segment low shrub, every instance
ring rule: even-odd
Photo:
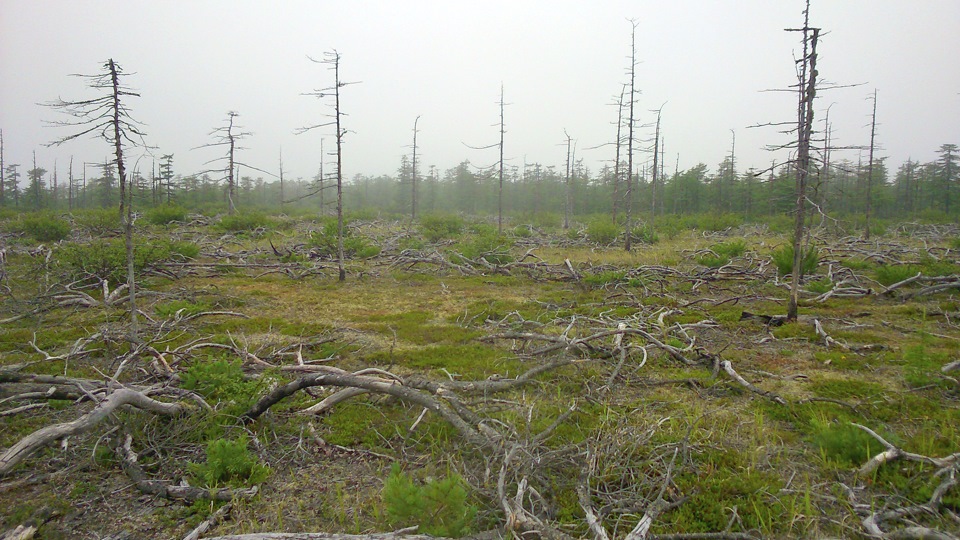
[[[441,240],[453,238],[461,234],[463,230],[464,226],[463,220],[458,216],[452,215],[435,214],[424,216],[420,219],[419,228],[422,236],[428,241],[434,243]]]
[[[74,244],[65,246],[59,251],[58,262],[71,280],[85,279],[92,276],[115,283],[122,283],[127,281],[126,251],[124,241],[120,239],[106,240],[100,239],[83,246]],[[138,241],[134,247],[134,271],[138,274],[171,256],[171,243],[164,241]]]
[[[914,276],[921,270],[917,267],[912,265],[880,265],[875,270],[875,277],[878,282],[885,286],[889,286]]]
[[[336,219],[326,219],[321,230],[311,234],[311,245],[319,255],[327,257],[336,257],[338,252],[338,243],[337,236],[338,225]],[[351,257],[366,258],[375,256],[380,253],[380,247],[373,244],[365,238],[354,234],[352,229],[344,225],[343,249],[345,257]]]
[[[267,227],[270,223],[269,218],[264,214],[257,212],[248,212],[246,213],[238,213],[231,215],[223,216],[219,224],[219,228],[226,232],[234,233],[250,231],[263,227]]]
[[[105,208],[101,209],[92,209],[77,211],[74,215],[74,220],[77,227],[96,237],[111,236],[117,236],[122,234],[122,225],[117,208]]]
[[[778,270],[778,275],[785,276],[792,274],[793,269],[794,251],[792,244],[787,244],[775,250],[772,254],[774,262]],[[800,277],[814,273],[819,263],[819,252],[815,245],[810,245],[802,253],[801,258]]]
[[[608,245],[614,242],[619,234],[621,227],[609,220],[599,219],[595,219],[588,224],[586,230],[587,238],[592,242],[603,245]]]
[[[510,243],[504,236],[497,235],[495,231],[492,233],[477,235],[468,241],[463,242],[458,245],[460,253],[465,257],[472,260],[477,260],[482,259],[491,264],[505,264],[514,260],[512,255],[509,253]]]
[[[23,233],[40,242],[55,242],[60,241],[68,237],[71,232],[71,225],[64,219],[57,216],[46,214],[34,214],[26,217],[21,222],[20,229]]]
[[[440,537],[460,537],[469,533],[477,513],[477,508],[468,503],[468,493],[460,476],[452,471],[443,479],[433,479],[421,484],[416,483],[411,477],[403,472],[398,464],[394,463],[390,473],[384,484],[381,494],[391,526],[396,528],[417,525],[419,533]]]
[[[632,237],[634,241],[646,244],[655,244],[659,242],[659,236],[650,223],[640,223],[635,226],[632,231]]]
[[[187,211],[182,207],[174,205],[165,205],[150,209],[146,212],[145,217],[148,222],[155,225],[164,225],[176,222],[182,222],[186,221]]]
[[[202,464],[189,464],[188,468],[200,485],[209,488],[214,488],[225,485],[233,486],[254,485],[263,482],[269,475],[271,469],[259,462],[258,458],[251,453],[248,448],[248,440],[246,434],[242,434],[235,440],[219,438],[211,441],[207,444],[206,455],[206,462]]]

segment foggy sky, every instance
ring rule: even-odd
[[[753,125],[794,119],[795,95],[761,91],[795,84],[794,57],[799,55],[799,34],[782,30],[802,26],[802,0],[560,1],[370,1],[0,0],[0,118],[6,163],[19,163],[24,177],[36,149],[38,165],[52,171],[55,159],[63,182],[68,160],[95,162],[109,158],[110,148],[102,141],[85,140],[50,149],[43,145],[68,133],[42,124],[66,118],[37,103],[93,96],[72,73],[93,74],[111,57],[132,74],[126,81],[143,95],[127,101],[157,155],[173,153],[175,173],[190,174],[210,167],[203,163],[220,156],[219,149],[191,149],[211,142],[210,131],[224,124],[228,110],[239,111],[238,123],[254,135],[244,141],[239,160],[275,173],[282,148],[286,178],[312,178],[318,170],[321,135],[329,152],[334,144],[332,129],[294,136],[296,128],[327,121],[329,105],[301,94],[332,85],[333,73],[309,60],[335,48],[342,55],[342,80],[360,82],[342,89],[345,137],[344,176],[395,174],[412,141],[413,120],[419,115],[418,155],[422,173],[434,164],[441,172],[465,159],[480,167],[497,163],[496,151],[467,148],[497,143],[500,84],[505,91],[506,157],[509,166],[537,162],[564,168],[564,128],[577,141],[577,153],[594,172],[613,158],[615,119],[614,97],[627,80],[631,17],[637,20],[637,117],[642,124],[655,120],[650,110],[663,106],[662,126],[668,172],[705,162],[713,171],[729,151],[734,129],[738,169],[764,168],[786,156],[762,149],[789,140],[775,128],[746,129]],[[907,158],[932,162],[941,143],[960,143],[960,32],[960,2],[953,0],[813,0],[811,24],[825,29],[819,48],[819,77],[832,84],[861,86],[821,93],[817,106],[817,130],[828,106],[836,145],[863,145],[869,143],[869,94],[878,89],[878,156],[887,156],[892,170]],[[146,177],[155,157],[132,150]],[[639,138],[652,138],[652,127],[643,127]],[[837,156],[857,160],[856,150]],[[270,177],[246,169],[241,174]]]

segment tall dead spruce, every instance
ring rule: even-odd
[[[804,11],[804,27],[797,29],[785,29],[791,32],[802,32],[803,54],[797,62],[798,83],[797,88],[798,97],[797,116],[797,156],[795,162],[796,177],[795,184],[795,224],[792,244],[794,252],[793,265],[791,277],[791,289],[787,313],[787,320],[796,321],[798,313],[798,300],[803,252],[802,246],[805,227],[806,189],[811,167],[811,141],[813,129],[814,110],[813,106],[816,95],[817,69],[817,44],[821,28],[809,27],[809,1]]]
[[[336,176],[337,198],[337,241],[339,281],[345,281],[343,238],[344,227],[342,190],[343,186],[342,161],[342,154],[343,138],[347,131],[343,129],[341,120],[344,115],[341,110],[340,97],[340,89],[356,82],[342,82],[340,76],[340,64],[341,56],[337,51],[325,52],[322,60],[318,60],[308,57],[312,62],[327,65],[329,69],[334,70],[334,85],[305,94],[319,99],[332,97],[334,101],[334,111],[333,120],[301,128],[296,131],[299,135],[315,129],[334,126],[336,137]]]
[[[624,248],[628,253],[631,249],[632,231],[632,198],[633,176],[633,151],[635,118],[634,113],[634,107],[636,100],[635,76],[636,72],[636,31],[638,24],[635,20],[629,20],[632,26],[631,33],[631,49],[629,73],[629,93],[627,129],[627,167],[625,201],[625,241]]]
[[[92,99],[69,101],[59,99],[46,105],[60,111],[73,118],[72,120],[53,122],[52,125],[71,128],[76,131],[51,143],[53,147],[89,135],[101,138],[112,146],[118,177],[120,195],[119,213],[125,239],[130,323],[130,338],[135,339],[137,331],[137,315],[135,282],[133,225],[135,220],[132,210],[132,189],[128,189],[128,182],[124,157],[124,144],[145,147],[144,134],[123,101],[127,97],[139,97],[138,93],[121,83],[125,74],[121,66],[111,58],[103,64],[101,73],[93,75],[74,75],[87,81],[88,87],[100,94]]]
[[[253,133],[243,131],[236,125],[235,120],[240,114],[235,111],[228,111],[226,124],[212,131],[210,135],[214,137],[215,141],[198,148],[217,147],[226,147],[226,154],[207,163],[225,160],[224,177],[227,183],[226,190],[226,195],[228,206],[228,213],[232,215],[236,212],[235,202],[236,182],[236,174],[237,166],[241,164],[236,159],[237,150],[243,149],[237,145],[239,141]],[[248,165],[243,164],[248,167],[253,168]]]

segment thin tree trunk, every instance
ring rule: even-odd
[[[803,251],[802,243],[805,225],[806,187],[810,163],[810,144],[814,113],[813,107],[816,91],[817,70],[816,66],[817,56],[816,49],[820,28],[809,28],[809,1],[805,12],[804,35],[804,54],[802,63],[799,90],[800,98],[798,106],[798,152],[796,178],[796,216],[793,241],[794,255],[791,283],[791,292],[788,304],[787,320],[796,321],[798,314],[798,297],[800,286]]]
[[[876,88],[872,97],[873,104],[872,109],[871,131],[866,184],[865,219],[865,227],[864,240],[870,240],[870,222],[872,207],[872,194],[873,174],[876,122],[877,94]]]
[[[632,229],[632,207],[633,163],[634,121],[636,55],[635,38],[637,23],[631,20],[632,27],[631,36],[630,92],[629,97],[628,143],[627,185],[626,190],[625,213],[626,217],[625,224],[625,251],[631,251]]]

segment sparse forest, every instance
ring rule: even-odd
[[[771,148],[790,149],[790,158],[763,171],[738,169],[735,132],[723,162],[674,171],[662,151],[661,106],[641,122],[636,42],[624,25],[627,76],[611,119],[610,164],[597,171],[586,168],[571,134],[563,133],[566,163],[511,165],[504,160],[511,119],[501,84],[498,127],[497,164],[477,168],[467,158],[449,171],[430,166],[418,152],[417,134],[430,131],[427,113],[412,120],[411,144],[393,176],[343,178],[342,143],[350,141],[350,117],[340,98],[355,83],[341,79],[350,59],[333,50],[310,65],[317,72],[317,118],[290,129],[316,140],[318,174],[311,180],[293,180],[242,162],[243,116],[231,110],[208,144],[223,154],[203,172],[180,171],[175,155],[150,147],[149,129],[136,123],[137,79],[112,59],[84,79],[95,98],[49,102],[62,150],[78,137],[100,138],[111,157],[102,162],[37,163],[34,156],[5,156],[2,143],[14,130],[0,133],[0,540],[97,538],[413,540],[447,538],[730,540],[784,538],[957,539],[960,534],[960,162],[957,144],[944,143],[933,162],[888,163],[873,141],[885,101],[874,90],[871,134],[855,163],[831,145],[829,110],[821,107],[819,30],[806,18],[798,29],[797,81],[782,82],[798,105],[770,123]]]

